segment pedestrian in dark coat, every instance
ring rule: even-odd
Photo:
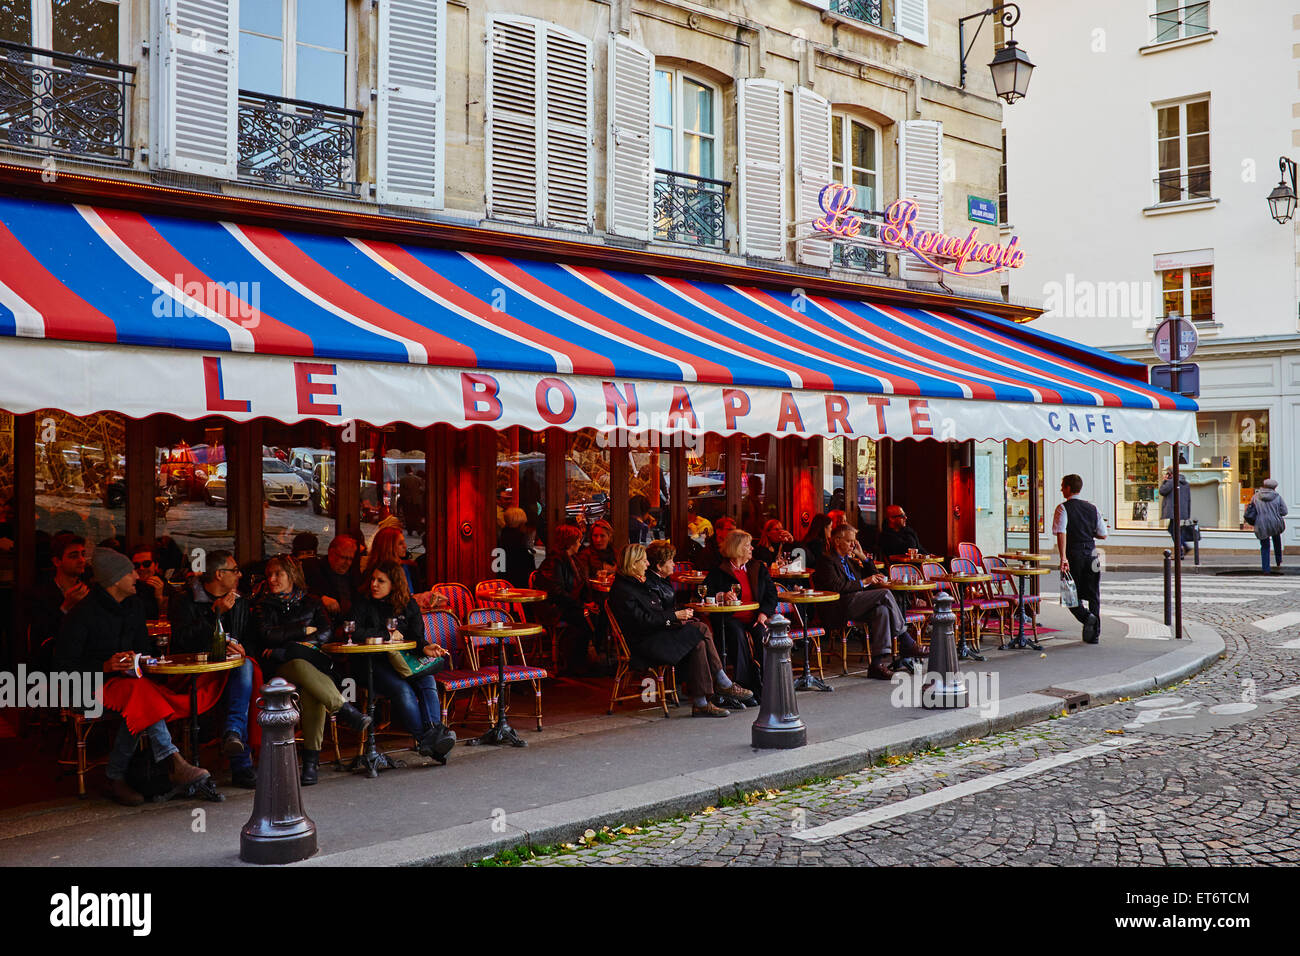
[[[1277,479],[1269,478],[1264,480],[1260,489],[1256,492],[1247,508],[1246,522],[1253,526],[1254,532],[1260,542],[1262,569],[1264,573],[1269,573],[1269,549],[1271,541],[1277,567],[1281,568],[1283,551],[1281,537],[1286,527],[1284,518],[1288,513],[1287,505],[1277,490],[1278,484]]]
[[[1179,501],[1180,520],[1185,524],[1181,536],[1175,529],[1174,522],[1172,493],[1173,489],[1172,468],[1166,470],[1163,482],[1159,488],[1159,493],[1162,497],[1161,517],[1168,522],[1167,529],[1176,547],[1181,543],[1184,556],[1192,549],[1189,542],[1194,531],[1188,526],[1192,518],[1190,485],[1185,474],[1179,473]]]

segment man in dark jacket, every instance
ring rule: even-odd
[[[108,674],[108,682],[127,681],[122,691],[147,695],[156,691],[154,684],[133,676],[136,654],[151,654],[155,647],[147,632],[142,604],[135,595],[137,576],[129,559],[110,549],[99,549],[92,560],[96,585],[65,617],[55,642],[54,665],[56,671]],[[110,783],[110,797],[123,805],[139,806],[145,799],[126,782],[126,771],[140,735],[131,733],[123,721],[109,756],[106,773]],[[209,776],[207,772],[188,764],[178,751],[163,720],[159,720],[142,730],[149,738],[154,761],[169,764],[169,779],[174,786],[189,786]]]
[[[922,554],[926,553],[914,528],[907,524],[907,515],[900,505],[889,505],[886,510],[885,516],[887,528],[880,533],[877,544],[877,552],[887,563],[895,556],[903,556],[912,548]]]
[[[1186,527],[1181,535],[1175,528],[1174,521],[1172,492],[1173,488],[1173,475],[1172,468],[1167,468],[1158,492],[1162,496],[1161,517],[1168,522],[1167,529],[1176,548],[1181,545],[1184,556],[1192,549],[1188,542],[1193,531],[1190,527]],[[1190,485],[1185,474],[1179,473],[1179,496],[1178,501],[1181,521],[1186,525],[1192,520],[1191,506]]]
[[[538,620],[547,627],[564,627],[563,637],[565,646],[566,672],[569,676],[589,676],[588,648],[593,635],[585,613],[589,592],[586,565],[577,559],[581,533],[575,525],[563,524],[556,529],[547,557],[537,572],[536,587],[547,592],[547,601],[538,605]]]
[[[337,626],[348,613],[359,585],[359,575],[356,568],[358,548],[356,540],[349,534],[340,534],[331,541],[324,562],[317,557],[302,561],[302,568],[309,593],[319,598]]]
[[[842,522],[832,530],[831,549],[821,556],[814,571],[813,582],[818,589],[838,592],[842,598],[837,602],[820,605],[822,616],[828,627],[843,627],[849,621],[866,626],[871,659],[868,677],[889,680],[894,675],[889,663],[892,651],[892,640],[897,638],[901,655],[907,660],[919,656],[919,651],[907,630],[904,617],[891,592],[883,588],[886,578],[856,544],[856,529]]]
[[[152,548],[146,546],[133,549],[131,553],[132,562],[137,575],[136,593],[142,602],[147,620],[154,621],[162,619],[165,613],[167,597],[165,585],[158,572]]]
[[[51,567],[49,573],[41,575],[29,600],[30,628],[32,646],[38,648],[59,633],[63,620],[89,593],[89,586],[86,580],[87,560],[85,538],[70,532],[61,532],[54,535],[51,542]]]
[[[218,619],[226,633],[230,649],[254,657],[259,648],[248,646],[254,636],[248,600],[236,590],[241,573],[232,553],[219,550],[207,553],[205,570],[190,581],[188,589],[169,603],[169,616],[172,626],[172,648],[178,653],[205,653],[211,646]],[[246,659],[240,668],[230,671],[224,694],[226,713],[222,750],[229,759],[234,785],[252,789],[256,783],[250,751],[246,744],[248,713],[253,691],[253,664]]]
[[[1084,643],[1097,644],[1100,636],[1100,562],[1095,552],[1095,540],[1108,537],[1106,525],[1094,504],[1079,497],[1084,483],[1078,474],[1063,476],[1061,490],[1064,501],[1056,508],[1051,529],[1057,539],[1061,573],[1071,575],[1076,585],[1079,603],[1068,610],[1083,624],[1082,639]]]

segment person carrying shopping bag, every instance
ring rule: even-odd
[[[1278,484],[1277,479],[1269,478],[1263,481],[1262,486],[1254,495],[1243,516],[1245,523],[1252,525],[1261,547],[1261,562],[1263,573],[1270,573],[1269,547],[1271,542],[1275,556],[1275,564],[1280,570],[1283,551],[1281,537],[1286,527],[1284,518],[1288,513],[1287,505],[1277,490]]]

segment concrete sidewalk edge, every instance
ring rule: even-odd
[[[585,830],[617,825],[637,825],[702,810],[737,792],[796,786],[811,779],[857,772],[886,756],[951,746],[960,742],[1030,725],[1057,713],[1063,705],[1059,697],[1028,693],[1000,701],[997,716],[983,716],[976,707],[958,711],[941,711],[905,723],[816,743],[795,750],[766,752],[757,758],[616,790],[357,849],[320,855],[295,866],[461,866],[518,846],[540,846],[576,840]],[[1102,704],[1165,687],[1197,673],[1220,658],[1226,645],[1216,631],[1205,624],[1187,623],[1183,645],[1159,657],[1124,670],[1077,682],[1063,689],[1088,693],[1092,704]]]

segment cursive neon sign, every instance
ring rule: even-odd
[[[878,240],[883,244],[912,254],[936,270],[955,276],[977,276],[1022,266],[1025,252],[1018,248],[1018,236],[1005,245],[978,241],[976,227],[965,237],[950,236],[941,232],[918,229],[914,224],[919,210],[914,200],[900,199],[891,203],[884,212],[884,222],[878,230]],[[823,187],[819,193],[819,204],[824,214],[813,222],[813,229],[838,239],[854,239],[860,236],[864,221],[851,210],[857,191],[852,185],[832,183]],[[951,264],[938,261],[949,260]]]

